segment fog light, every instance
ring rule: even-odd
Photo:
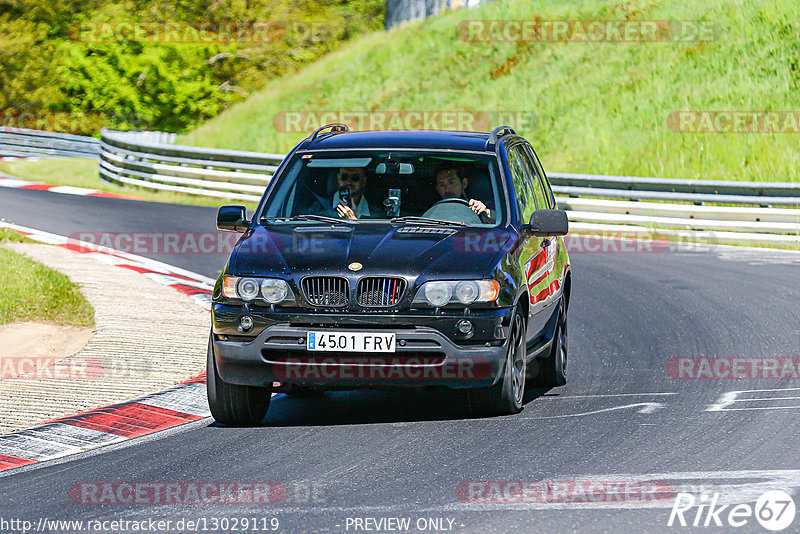
[[[461,334],[469,336],[473,333],[473,324],[468,320],[460,320],[456,326],[458,330]]]
[[[252,317],[245,315],[240,318],[238,322],[237,330],[243,333],[249,332],[253,326],[253,321]]]

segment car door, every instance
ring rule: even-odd
[[[528,288],[530,301],[530,310],[529,331],[535,335],[542,331],[555,310],[554,305],[560,292],[560,284],[556,262],[556,258],[559,245],[555,236],[530,238],[531,249],[531,255],[524,265],[524,271]],[[542,178],[537,168],[531,147],[526,143],[522,143],[516,146],[522,164],[525,182],[529,191],[534,209],[548,209],[552,207],[550,198],[544,187]]]
[[[542,329],[546,320],[539,312],[544,308],[539,302],[538,296],[545,284],[542,276],[547,266],[547,250],[544,246],[546,239],[528,234],[519,250],[520,267],[528,288],[530,307],[529,305],[528,329],[529,339],[533,339]],[[541,209],[544,205],[537,205],[534,175],[522,141],[510,145],[507,149],[507,158],[516,194],[520,218],[519,225],[529,224],[532,213],[537,209]],[[541,198],[541,189],[538,193]]]
[[[546,236],[540,244],[545,255],[543,269],[537,273],[532,273],[529,282],[533,288],[531,292],[531,308],[533,313],[541,316],[539,323],[546,322],[555,310],[554,306],[561,295],[567,256],[562,237],[556,236]],[[557,208],[553,194],[537,156],[530,145],[526,143],[524,149],[526,156],[525,160],[532,174],[534,198],[538,209],[552,209]]]

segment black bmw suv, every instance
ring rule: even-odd
[[[208,398],[213,418],[224,424],[251,425],[263,420],[275,389],[297,395],[339,389],[435,386],[466,388],[471,411],[488,416],[520,412],[526,381],[546,387],[565,385],[567,364],[567,316],[572,274],[562,236],[569,230],[565,211],[559,210],[538,157],[528,142],[505,125],[487,133],[439,131],[389,131],[353,132],[338,124],[320,128],[295,147],[279,165],[250,221],[243,206],[224,206],[218,211],[217,228],[242,233],[214,287],[211,333],[208,354]]]

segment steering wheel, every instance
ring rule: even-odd
[[[445,198],[433,204],[431,208],[448,203],[457,203],[465,205],[467,207],[469,207],[469,201],[461,198],[453,197]]]
[[[459,198],[445,198],[433,204],[423,215],[423,217],[435,218],[457,222],[461,222],[468,225],[473,224],[479,224],[484,221],[470,208],[467,200]]]
[[[462,198],[454,197],[446,198],[439,201],[432,205],[430,209],[434,208],[441,205],[454,204],[452,205],[460,204],[466,207],[472,211],[472,209],[469,204],[469,201]],[[479,219],[481,223],[489,223],[488,218],[484,212],[480,214],[476,214]]]

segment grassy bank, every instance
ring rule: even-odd
[[[674,132],[668,125],[669,115],[682,110],[800,110],[800,4],[787,0],[742,1],[716,0],[695,3],[600,0],[565,2],[553,0],[506,0],[450,13],[392,31],[367,35],[296,73],[271,82],[267,87],[185,136],[180,142],[204,146],[284,153],[307,132],[282,133],[275,128],[285,111],[353,111],[357,112],[463,110],[481,112],[498,110],[525,113],[534,119],[516,125],[519,132],[531,140],[550,171],[690,178],[781,181],[797,181],[800,156],[797,145],[800,134],[702,134]],[[619,43],[559,42],[525,43],[503,42],[469,42],[459,38],[458,22],[481,19],[536,20],[574,20],[578,19],[703,21],[714,29],[712,39],[696,42]]]
[[[61,325],[90,326],[94,325],[94,310],[80,291],[79,287],[62,274],[11,250],[0,247],[0,325],[22,320],[52,323]],[[28,240],[9,230],[0,229],[0,242],[24,242]]]
[[[36,161],[16,161],[0,162],[0,171],[10,176],[26,180],[58,185],[65,185],[95,189],[123,195],[134,196],[148,201],[216,207],[227,204],[242,204],[253,210],[257,204],[245,202],[199,196],[167,191],[156,191],[130,186],[119,185],[103,181],[99,178],[96,160],[81,158],[64,158],[62,159],[48,159]]]

